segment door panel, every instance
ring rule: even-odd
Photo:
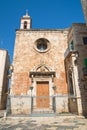
[[[37,82],[37,93],[36,91],[37,96],[36,103],[37,103],[37,107],[40,108],[48,108],[49,106],[49,82]]]

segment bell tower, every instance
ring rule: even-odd
[[[26,10],[26,15],[25,15],[21,18],[21,22],[20,29],[22,29],[27,30],[31,28],[31,20],[30,16],[29,16],[27,11]]]

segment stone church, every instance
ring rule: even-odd
[[[73,24],[70,28],[62,29],[32,29],[32,21],[30,16],[29,16],[27,12],[26,15],[21,18],[20,25],[20,29],[16,29],[16,35],[14,51],[13,64],[12,63],[13,69],[11,81],[10,92],[8,96],[7,107],[7,111],[11,113],[12,114],[26,114],[30,115],[34,113],[62,113],[67,112],[74,113],[80,115],[87,115],[87,28],[86,24],[79,23]]]

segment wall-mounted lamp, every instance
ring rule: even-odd
[[[52,82],[54,82],[54,75],[52,75]]]
[[[53,88],[54,92],[55,95],[56,88],[55,84],[52,88]]]
[[[33,90],[33,86],[30,86],[30,90],[32,91]]]
[[[33,84],[33,79],[34,75],[31,75],[31,81]]]
[[[55,85],[52,87],[54,91],[56,90],[56,86]]]
[[[8,76],[6,76],[10,79],[12,77],[12,73],[14,69],[13,66],[14,65],[10,65],[8,71]]]
[[[14,69],[13,65],[10,65],[9,69],[12,73]]]

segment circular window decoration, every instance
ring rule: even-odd
[[[48,40],[44,38],[39,38],[41,39],[36,40],[35,45],[35,49],[40,52],[44,52],[48,51],[49,47],[49,41]]]

